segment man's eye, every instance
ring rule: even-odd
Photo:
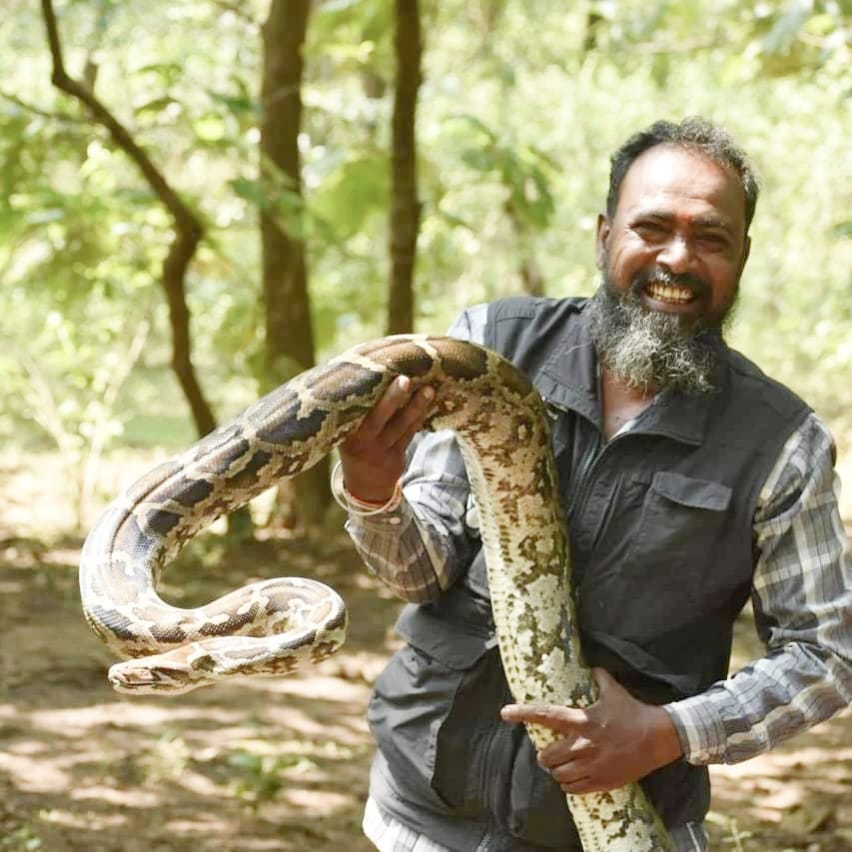
[[[666,232],[666,228],[661,223],[650,221],[652,222],[641,222],[634,225],[634,230],[641,235],[649,237],[660,236]]]
[[[707,233],[703,233],[698,236],[699,241],[707,245],[720,248],[728,246],[728,240],[725,235],[717,232],[709,232]]]

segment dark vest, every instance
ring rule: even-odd
[[[666,391],[640,416],[633,430],[606,443],[601,436],[597,361],[582,300],[512,298],[489,305],[485,343],[521,366],[550,406],[562,505],[569,522],[573,581],[583,648],[589,664],[604,667],[639,699],[661,704],[702,692],[727,675],[734,620],[748,598],[756,554],[752,522],[759,493],[786,440],[807,414],[806,405],[742,356],[719,343],[721,357],[713,395],[692,396]],[[537,766],[534,750],[522,727],[501,723],[498,709],[511,700],[496,648],[483,555],[480,550],[462,579],[436,603],[405,606],[396,628],[409,644],[395,655],[379,679],[367,715],[379,748],[371,791],[390,813],[452,849],[472,849],[485,829],[495,837],[494,849],[509,852],[581,849],[559,786]],[[707,769],[678,761],[649,775],[641,783],[668,826],[703,820],[710,804]]]

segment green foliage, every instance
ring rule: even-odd
[[[741,829],[736,819],[727,817],[714,811],[710,811],[707,816],[707,821],[712,824],[720,827],[725,832],[725,841],[729,843],[734,852],[744,852],[743,841],[749,839],[753,836],[752,832],[746,831]]]
[[[551,296],[592,292],[594,227],[606,189],[609,152],[633,130],[659,117],[701,113],[729,127],[757,162],[764,181],[733,342],[814,404],[840,435],[852,431],[852,295],[848,167],[849,19],[835,0],[781,0],[756,4],[733,0],[593,1],[567,5],[556,0],[422,3],[426,50],[418,111],[419,177],[422,211],[417,264],[418,330],[441,331],[464,305],[519,291],[518,261],[534,238],[535,258]],[[95,93],[120,117],[209,229],[188,277],[195,361],[206,390],[224,417],[251,401],[259,389],[263,321],[257,224],[262,210],[307,239],[314,320],[322,358],[381,332],[385,324],[393,4],[328,0],[315,4],[309,30],[302,134],[304,204],[267,169],[261,177],[257,127],[262,3],[75,0],[57,4],[70,72],[93,81]],[[80,466],[96,424],[105,442],[127,424],[123,441],[184,440],[172,424],[185,410],[169,371],[170,341],[157,274],[171,236],[169,221],[139,174],[76,104],[50,86],[50,67],[36,4],[12,0],[0,26],[0,275],[3,291],[0,434],[29,442],[45,432],[22,427],[25,418],[44,419],[46,386]],[[105,396],[142,318],[151,321],[145,349],[111,411],[104,408]]]
[[[42,840],[30,825],[24,824],[7,833],[0,836],[0,849],[9,850],[12,852],[33,852],[44,848]]]
[[[30,313],[31,303],[23,298],[22,290],[13,290],[10,302],[18,308],[0,317],[0,331],[10,345],[8,354],[0,357],[0,390],[13,403],[12,412],[6,412],[8,429],[14,430],[13,413],[17,413],[38,427],[40,434],[58,449],[68,474],[66,484],[73,486],[71,495],[79,523],[84,522],[94,495],[102,453],[110,440],[122,433],[123,418],[117,409],[119,393],[130,371],[142,352],[148,332],[148,324],[143,321],[126,338],[124,325],[116,325],[114,314],[100,312],[90,302],[85,308],[86,320],[96,322],[96,332],[68,306],[64,313],[50,308],[36,316]]]
[[[140,776],[140,780],[155,786],[161,786],[165,783],[178,783],[183,779],[191,761],[192,753],[190,747],[184,738],[176,730],[165,730],[157,739],[147,751],[138,757],[138,761],[133,764]]]
[[[379,151],[353,152],[354,156],[332,166],[313,194],[310,203],[311,214],[327,226],[326,235],[336,242],[341,242],[351,238],[366,229],[370,217],[386,213],[389,195],[389,176],[384,155]]]
[[[507,193],[504,207],[524,224],[539,229],[546,228],[550,223],[555,207],[554,197],[550,189],[550,175],[559,170],[551,159],[531,145],[500,141],[497,133],[472,114],[457,117],[471,128],[466,133],[468,147],[462,147],[460,158],[463,163],[484,176],[495,175]]]
[[[249,808],[256,813],[262,805],[275,799],[285,784],[287,775],[294,773],[303,773],[316,767],[315,763],[302,754],[260,754],[248,749],[239,749],[228,756],[228,764],[234,774],[230,787],[235,796],[245,801]]]

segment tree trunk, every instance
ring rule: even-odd
[[[307,283],[307,266],[301,226],[301,164],[298,146],[302,110],[301,87],[303,72],[303,51],[311,0],[272,0],[262,32],[263,42],[261,149],[261,175],[271,202],[261,213],[262,272],[265,307],[265,360],[266,378],[270,384],[278,384],[311,367],[316,360]],[[323,462],[298,478],[294,487],[287,483],[279,490],[279,507],[275,522],[290,527],[300,524],[312,525],[321,519],[330,501],[327,462]],[[276,196],[272,187],[285,187]]]
[[[392,125],[390,250],[391,270],[388,317],[388,334],[412,332],[414,321],[414,300],[413,281],[420,216],[420,204],[417,197],[416,150],[415,122],[417,97],[421,79],[421,60],[422,48],[418,0],[395,0],[395,33],[394,40],[396,63],[395,95]]]
[[[512,201],[508,200],[504,206],[515,238],[516,252],[518,256],[518,271],[524,293],[534,297],[540,297],[545,295],[545,284],[543,275],[537,261],[535,252],[534,235],[529,227],[523,220]]]

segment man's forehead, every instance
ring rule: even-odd
[[[671,214],[673,205],[691,205],[704,210],[697,215],[709,220],[744,221],[745,195],[739,175],[727,165],[717,162],[701,151],[674,145],[658,145],[644,152],[633,162],[624,177],[619,193],[617,209],[628,208],[632,211],[642,208],[662,215]]]

